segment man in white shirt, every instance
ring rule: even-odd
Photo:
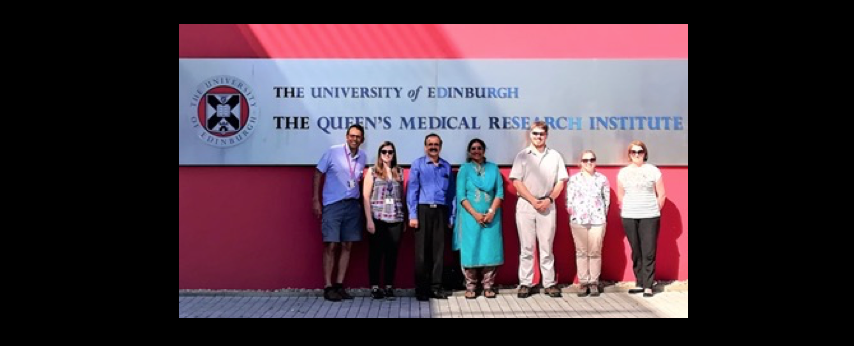
[[[565,163],[560,153],[546,146],[549,130],[545,122],[537,121],[532,126],[530,132],[531,145],[517,154],[509,177],[517,191],[519,197],[516,208],[517,228],[521,245],[519,271],[520,284],[517,295],[520,299],[530,296],[533,283],[533,247],[539,242],[540,265],[543,286],[550,297],[561,297],[560,289],[556,286],[554,265],[553,246],[556,227],[556,215],[554,201],[560,194],[568,177]]]

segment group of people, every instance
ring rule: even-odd
[[[363,225],[367,228],[369,243],[369,274],[372,298],[379,299],[396,297],[393,286],[400,240],[408,225],[415,233],[415,266],[416,298],[421,301],[447,298],[449,294],[442,289],[445,230],[453,228],[452,248],[459,251],[466,282],[465,297],[471,299],[478,297],[478,284],[485,298],[496,298],[495,279],[498,267],[504,263],[501,203],[504,199],[504,181],[497,165],[486,158],[486,143],[480,139],[472,139],[467,146],[467,159],[454,177],[450,163],[440,157],[443,141],[438,134],[428,134],[424,141],[425,154],[411,163],[408,184],[404,185],[404,172],[398,165],[395,144],[386,140],[378,148],[376,165],[366,170],[366,153],[359,148],[366,138],[362,125],[351,125],[347,131],[345,144],[333,146],[324,153],[314,174],[313,211],[322,221],[324,287],[324,298],[333,302],[353,298],[343,287],[353,241],[361,241]],[[596,154],[591,150],[583,150],[579,164],[581,171],[569,177],[561,153],[546,145],[549,128],[544,122],[535,122],[530,129],[530,145],[516,155],[509,178],[517,192],[516,223],[520,244],[518,297],[527,299],[532,293],[534,273],[533,248],[538,245],[539,263],[545,293],[552,297],[562,296],[555,279],[553,246],[556,228],[556,200],[567,184],[566,205],[576,251],[577,273],[582,296],[599,297],[602,247],[610,202],[610,183],[604,175],[596,171]],[[633,141],[628,147],[629,165],[619,171],[616,191],[623,225],[632,250],[633,269],[637,280],[637,288],[629,291],[651,297],[655,272],[656,246],[660,225],[660,212],[665,200],[665,192],[660,169],[648,163],[649,153],[643,141]],[[322,175],[326,176],[321,199],[320,188]],[[336,278],[332,280],[336,262],[338,268]]]

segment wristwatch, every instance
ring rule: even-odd
[[[489,209],[488,209],[487,213],[492,213],[495,211],[491,208]]]

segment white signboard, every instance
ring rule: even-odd
[[[368,153],[368,163],[374,163],[379,144],[387,140],[395,143],[400,164],[406,164],[424,155],[423,142],[427,134],[438,133],[444,141],[442,156],[454,165],[465,162],[467,144],[475,137],[487,143],[487,159],[499,164],[511,164],[515,155],[528,144],[527,128],[536,120],[546,121],[550,127],[548,145],[560,151],[568,164],[576,163],[582,149],[593,149],[597,154],[599,164],[625,164],[627,144],[636,139],[644,141],[650,152],[650,162],[659,165],[688,165],[688,63],[687,59],[665,60],[529,60],[345,59],[179,59],[179,165],[314,165],[329,146],[343,143],[346,129],[357,122],[365,127],[366,141],[361,148]]]

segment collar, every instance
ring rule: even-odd
[[[355,156],[351,156],[351,151],[349,151],[349,145],[345,142],[343,145],[343,147],[347,157],[350,158],[354,159],[358,159],[360,154],[360,150],[357,150],[356,154]]]
[[[547,154],[550,150],[551,149],[547,146],[546,146],[544,151],[541,154],[533,145],[529,145],[527,148],[527,153],[532,154],[539,155],[543,155]]]
[[[433,163],[429,156],[426,155],[422,158],[424,158],[424,164],[432,165]],[[443,167],[444,165],[444,160],[440,157],[439,156],[438,163],[438,167]]]

